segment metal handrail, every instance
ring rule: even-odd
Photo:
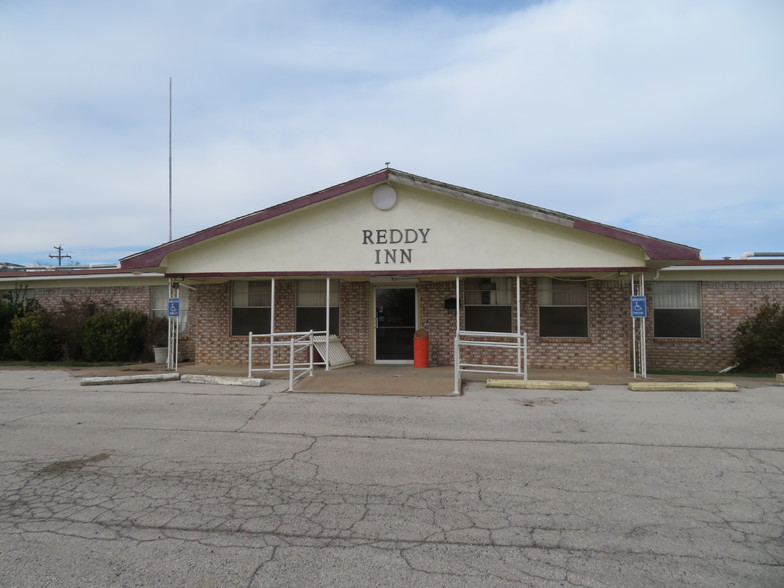
[[[326,365],[326,359],[318,362],[313,360],[314,336],[326,335],[326,331],[315,331],[311,330],[306,332],[293,332],[260,334],[248,333],[248,378],[253,377],[253,372],[263,372],[288,371],[290,380],[289,391],[293,388],[293,383],[305,375],[312,375],[313,365]],[[269,352],[269,364],[267,368],[253,367],[253,348],[267,348]],[[288,361],[281,363],[274,363],[274,350],[281,347],[289,348]],[[309,349],[309,355],[307,360],[297,362],[295,358],[296,354]],[[296,371],[302,371],[296,377],[292,374]],[[253,342],[258,339],[264,342]]]
[[[507,333],[472,331],[457,331],[454,343],[454,372],[455,394],[460,394],[460,374],[467,373],[513,374],[522,375],[524,380],[528,379],[527,333]],[[495,365],[463,363],[461,359],[461,347],[477,347],[513,349],[517,351],[516,365]],[[487,338],[500,339],[506,339],[503,341],[492,341],[482,340]]]

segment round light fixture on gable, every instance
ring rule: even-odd
[[[397,194],[394,188],[388,184],[383,184],[378,186],[373,190],[372,197],[373,204],[380,210],[389,210],[395,206],[397,199]]]

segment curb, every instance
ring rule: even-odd
[[[179,373],[166,373],[164,374],[146,374],[140,375],[118,376],[96,377],[88,377],[82,378],[80,383],[82,386],[99,385],[131,384],[136,383],[143,383],[169,381],[175,381],[180,379]]]
[[[266,385],[266,380],[259,378],[247,378],[223,376],[216,376],[192,374],[181,375],[180,381],[185,383],[204,384],[223,385],[253,387],[261,387]]]
[[[728,382],[633,382],[628,384],[628,389],[632,391],[716,391],[734,392],[738,391],[737,384]]]
[[[589,382],[571,381],[524,380],[515,380],[489,379],[486,383],[487,387],[494,388],[523,389],[552,390],[591,390]]]

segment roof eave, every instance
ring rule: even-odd
[[[161,268],[166,255],[184,248],[230,232],[298,210],[387,180],[389,176],[389,169],[384,169],[320,191],[309,194],[208,228],[167,243],[127,257],[120,260],[121,267],[125,269],[146,268]]]

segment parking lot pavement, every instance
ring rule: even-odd
[[[263,388],[240,388],[170,382],[82,388],[77,378],[56,371],[0,371],[0,585],[5,586],[570,586],[781,586],[784,582],[784,388],[764,387],[732,393],[638,393],[619,386],[600,386],[589,392],[491,389],[471,382],[461,398],[288,394],[280,381]]]

